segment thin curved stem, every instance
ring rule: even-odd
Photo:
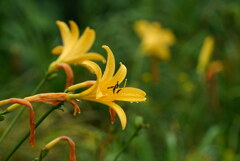
[[[11,157],[19,148],[30,135],[30,130],[29,133],[28,131],[20,141],[14,148],[7,156],[3,161],[8,161]],[[61,104],[54,106],[47,111],[40,119],[36,122],[35,129],[43,122],[41,121],[44,121],[48,115],[54,111],[54,110],[59,109],[62,104],[61,102]]]
[[[25,108],[21,108],[23,109],[20,109],[14,118],[11,122],[9,126],[8,127],[1,136],[0,141],[0,145],[2,142],[9,133],[13,127],[16,123],[17,121],[21,116],[25,110]],[[31,94],[32,95],[37,93],[37,92],[46,81],[48,76],[47,73],[43,79],[42,79],[34,90]]]
[[[144,126],[139,126],[139,128],[138,126],[133,134],[129,139],[118,153],[113,160],[113,161],[117,161],[121,154],[127,149],[129,145],[132,141],[134,138],[138,136],[139,132],[143,127]]]

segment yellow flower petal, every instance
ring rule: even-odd
[[[76,45],[74,49],[72,50],[76,50],[77,53],[84,53],[89,50],[93,43],[95,39],[95,31],[91,29],[88,27],[87,27],[84,32],[82,36],[80,38],[76,43]]]
[[[163,38],[168,45],[173,45],[174,44],[176,40],[175,37],[170,29],[164,29],[163,31],[162,38],[163,36],[162,40]]]
[[[108,46],[104,45],[101,47],[103,48],[107,51],[108,57],[106,67],[101,81],[103,82],[107,81],[112,78],[113,75],[115,71],[115,60],[113,54],[111,50]]]
[[[63,46],[59,46],[61,45],[57,46],[53,49],[52,50],[52,54],[61,54],[63,49]]]
[[[77,40],[75,40],[72,36],[67,45],[64,44],[63,52],[62,53],[57,60],[57,62],[58,62],[72,63],[77,64],[81,62],[74,60],[77,58],[86,54],[85,52],[91,47],[95,38],[95,34],[94,30],[87,28],[84,32],[82,36]]]
[[[76,97],[86,96],[92,93],[97,90],[99,81],[102,75],[102,73],[100,67],[95,63],[91,61],[85,61],[81,64],[85,66],[95,73],[97,77],[96,83],[92,86],[86,90],[80,93],[81,94],[76,94],[75,98]]]
[[[101,55],[97,53],[91,52],[92,53],[87,53],[83,55],[84,54],[80,55],[81,54],[77,55],[75,56],[77,57],[74,57],[68,60],[68,63],[71,64],[81,64],[83,61],[88,60],[98,60],[103,62],[104,64],[105,62],[105,58]]]
[[[120,120],[122,128],[122,130],[124,130],[126,126],[127,120],[127,119],[126,115],[124,111],[118,104],[111,102],[107,103],[105,102],[103,103],[107,105],[114,110],[117,114]]]
[[[117,94],[115,98],[116,100],[125,101],[136,102],[145,101],[146,99],[146,93],[142,90],[141,90],[137,88],[127,87],[125,88],[124,88]]]
[[[140,37],[143,37],[146,32],[147,32],[148,28],[149,25],[147,21],[143,20],[141,20],[137,21],[134,25],[134,28],[137,33]]]
[[[77,40],[79,36],[79,29],[77,25],[74,21],[69,21],[70,27],[71,27],[72,37],[73,39]]]
[[[210,36],[207,36],[204,40],[204,42],[202,48],[200,52],[199,59],[198,58],[197,72],[202,73],[204,72],[209,62],[214,46],[214,38]]]
[[[126,126],[127,120],[126,114],[125,113],[123,109],[117,104],[113,102],[104,102],[95,100],[91,100],[93,101],[101,103],[106,105],[113,109],[117,114],[119,118],[122,128],[122,130],[124,130]]]
[[[91,29],[88,27],[86,28],[81,36],[80,35],[79,29],[77,24],[73,21],[69,21],[69,26],[65,23],[61,21],[56,22],[59,28],[63,41],[63,45],[59,46],[56,47],[52,50],[53,54],[60,54],[60,55],[56,61],[53,62],[49,68],[48,72],[50,73],[56,70],[55,68],[57,63],[62,63],[80,65],[82,64],[80,63],[86,60],[99,60],[105,63],[105,61],[104,57],[97,53],[92,52],[88,52],[88,51],[92,45],[95,39],[95,31]]]
[[[67,91],[72,91],[82,88],[86,87],[90,87],[96,83],[96,81],[84,81],[86,82],[79,83],[71,86],[67,88]]]
[[[102,97],[103,97],[103,93],[101,92],[100,88],[97,88],[96,95],[96,99],[98,99]]]
[[[64,46],[65,45],[69,42],[67,41],[70,41],[70,31],[68,27],[65,23],[61,21],[57,21],[56,24],[58,25],[61,35],[63,42]]]
[[[107,82],[110,84],[114,84],[115,85],[118,81],[119,84],[123,81],[126,76],[127,72],[127,70],[126,66],[121,63],[120,62],[120,66],[117,72],[112,78],[110,81],[111,82]]]
[[[169,49],[165,47],[161,46],[159,46],[153,50],[153,53],[155,53],[155,56],[162,60],[167,61],[169,60],[171,56],[170,53]],[[162,54],[159,54],[160,53]]]
[[[83,64],[81,65],[87,66],[85,67],[91,68],[94,73],[95,73],[97,77],[97,80],[98,82],[102,75],[102,72],[99,66],[95,63],[91,61],[85,61],[81,63]]]

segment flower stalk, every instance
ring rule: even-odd
[[[35,133],[34,128],[35,124],[34,119],[34,112],[33,108],[31,104],[28,100],[15,98],[11,98],[9,99],[8,99],[0,101],[0,106],[2,106],[8,104],[12,104],[17,103],[19,105],[23,105],[27,107],[29,107],[30,111],[30,118],[29,116],[30,124],[30,142],[33,147],[35,143],[34,139],[35,141],[34,137]],[[7,113],[11,111],[6,110],[4,111],[7,111],[2,113]]]
[[[20,141],[7,156],[3,161],[8,161],[12,156],[19,148],[25,141],[30,135],[30,132],[27,132]],[[59,104],[50,108],[40,119],[36,122],[35,129],[50,115],[53,111],[60,108],[62,104],[62,103]]]
[[[4,132],[1,136],[0,139],[0,145],[2,142],[9,133],[16,123],[19,118],[20,118],[23,113],[25,109],[26,108],[23,108],[19,110],[19,111],[11,122],[7,129]],[[47,80],[47,78],[51,75],[49,74],[45,74],[44,78],[41,80],[34,90],[33,89],[32,95],[37,93],[37,92]],[[15,105],[11,105],[14,106],[20,106],[17,104],[13,104]],[[5,113],[8,113],[6,110]]]

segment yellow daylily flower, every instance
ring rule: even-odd
[[[198,73],[204,73],[207,67],[211,56],[213,52],[214,44],[214,38],[210,36],[207,36],[204,40],[203,45],[200,52],[198,61],[197,70]]]
[[[144,20],[140,20],[135,23],[134,28],[139,37],[142,39],[141,46],[142,51],[147,55],[152,55],[157,57],[161,59],[162,60],[169,60],[170,58],[170,52],[169,47],[175,43],[175,37],[171,30],[163,28],[160,23],[156,22],[154,22],[150,23]]]
[[[55,47],[52,51],[53,54],[60,54],[60,55],[57,60],[52,63],[49,67],[48,73],[50,73],[57,69],[56,68],[57,64],[61,63],[72,64],[76,65],[77,64],[81,64],[83,61],[88,60],[99,60],[105,62],[105,61],[104,57],[97,53],[93,52],[88,52],[88,51],[91,47],[92,46],[95,39],[95,32],[94,30],[87,27],[82,35],[83,36],[80,36],[79,29],[77,25],[74,21],[69,21],[70,27],[70,29],[67,25],[67,24],[61,21],[57,21],[56,23],[58,26],[62,37],[63,45]]]
[[[121,62],[119,68],[115,75],[114,76],[115,68],[115,61],[114,56],[110,48],[109,47],[104,45],[103,48],[107,51],[108,55],[108,57],[106,66],[103,76],[101,70],[99,66],[95,63],[90,61],[84,61],[83,64],[84,65],[89,68],[96,74],[97,79],[95,83],[89,88],[81,93],[77,94],[69,94],[69,99],[74,99],[78,98],[87,100],[101,103],[106,105],[116,112],[120,120],[123,130],[126,126],[127,120],[126,115],[122,108],[117,104],[113,101],[125,101],[136,102],[145,101],[146,99],[146,93],[143,91],[137,88],[129,87],[118,87],[125,78],[127,72],[127,68]],[[74,85],[68,88],[69,92],[83,87],[84,84],[89,85],[91,81],[88,83],[82,83]]]

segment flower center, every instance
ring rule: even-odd
[[[120,86],[119,85],[117,80],[117,83],[113,86],[107,87],[107,89],[112,89],[113,94],[118,93],[123,89],[118,87]]]

